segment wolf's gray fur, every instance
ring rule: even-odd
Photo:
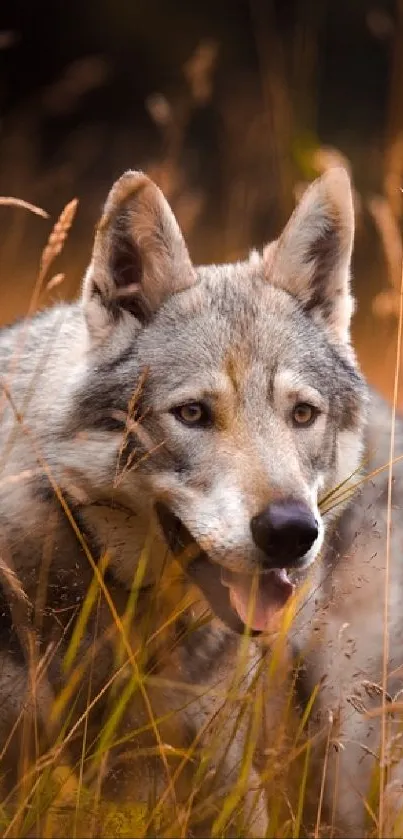
[[[47,704],[64,684],[62,660],[72,628],[66,623],[75,616],[94,575],[86,550],[98,561],[108,552],[107,586],[120,613],[147,554],[139,598],[139,615],[150,609],[150,594],[167,571],[166,537],[175,551],[169,527],[180,526],[186,545],[197,546],[197,556],[186,569],[208,600],[198,602],[212,605],[218,617],[188,634],[193,609],[185,609],[180,632],[176,621],[174,646],[156,668],[166,687],[150,688],[159,715],[177,709],[177,725],[165,724],[164,741],[185,748],[204,730],[206,743],[222,725],[217,697],[209,688],[228,685],[237,670],[240,622],[229,601],[233,579],[269,579],[265,553],[255,540],[251,522],[272,504],[290,498],[317,522],[317,537],[298,560],[301,575],[313,573],[316,596],[308,598],[292,635],[295,650],[305,654],[308,690],[326,674],[318,705],[340,714],[339,738],[351,739],[342,755],[343,777],[339,787],[338,822],[344,830],[362,829],[360,799],[370,776],[358,740],[369,742],[369,724],[347,702],[365,680],[379,682],[382,669],[382,594],[386,517],[385,473],[363,487],[352,503],[346,503],[364,458],[371,453],[371,467],[387,463],[391,413],[375,395],[369,399],[350,342],[351,301],[349,279],[354,224],[350,184],[344,170],[333,170],[310,186],[279,239],[243,263],[195,268],[169,206],[156,186],[140,173],[127,173],[113,186],[96,234],[93,255],[79,303],[57,307],[3,331],[0,343],[2,385],[0,471],[0,543],[5,621],[2,642],[0,733],[3,742],[23,706],[30,632],[34,626],[40,657],[52,642],[56,647],[36,696],[46,730]],[[114,791],[146,796],[153,782],[160,791],[166,778],[156,759],[134,759],[124,773],[111,770]],[[233,715],[220,739],[224,761],[222,793],[234,780],[248,728]],[[75,714],[82,712],[110,675],[113,662],[112,644],[102,643],[90,689],[77,694]],[[402,580],[395,561],[391,573],[391,667],[400,665],[399,595]],[[112,623],[104,598],[79,639],[81,657]],[[247,691],[263,656],[258,640],[250,640],[243,692]],[[125,714],[124,732],[148,724],[144,696]],[[205,422],[192,427],[181,420],[181,406],[204,406]],[[344,500],[321,514],[319,502],[342,484]],[[301,427],[293,420],[295,405],[312,405],[312,420]],[[102,725],[102,702],[97,702],[92,720],[95,733]],[[204,688],[187,711],[188,685]],[[255,835],[264,831],[264,805],[260,800]],[[395,499],[401,492],[402,470],[395,467]],[[397,423],[397,454],[402,450],[403,424]],[[153,630],[164,620],[155,608]],[[231,585],[221,584],[220,569],[229,576]],[[312,624],[320,620],[320,633],[312,632]],[[249,788],[257,785],[251,767]],[[396,527],[393,549],[401,538]],[[346,779],[352,774],[357,793]],[[323,546],[323,561],[314,563]],[[348,659],[341,647],[348,642]],[[230,736],[236,720],[237,737]],[[321,641],[313,650],[312,637]]]

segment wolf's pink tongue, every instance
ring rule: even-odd
[[[241,574],[225,571],[223,575],[223,582],[229,589],[231,605],[238,614],[244,624],[255,630],[262,631],[269,629],[274,616],[283,608],[293,592],[293,586],[284,569],[274,569],[266,574],[262,575],[256,583],[251,575]]]

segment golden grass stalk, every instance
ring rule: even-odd
[[[384,806],[384,790],[387,777],[386,767],[387,745],[387,691],[389,648],[389,633],[388,629],[389,611],[389,594],[391,547],[392,508],[393,469],[395,442],[395,431],[399,386],[399,381],[402,345],[403,317],[403,263],[402,265],[400,291],[399,318],[397,336],[392,413],[389,458],[387,504],[386,552],[384,611],[384,642],[383,646],[382,695],[381,737],[380,760],[380,788],[379,811],[379,835],[381,839],[387,829],[387,817]]]
[[[64,207],[51,232],[46,245],[41,255],[39,272],[37,278],[32,295],[28,311],[28,316],[32,315],[35,311],[37,307],[45,278],[55,258],[61,253],[74,220],[78,205],[78,199],[74,198]]]
[[[65,274],[63,273],[59,273],[55,275],[47,282],[46,286],[46,290],[49,291],[58,286],[63,282],[65,278]]]
[[[0,206],[6,206],[15,207],[25,209],[31,212],[36,215],[40,216],[46,219],[49,218],[49,214],[41,208],[33,204],[22,199],[17,198],[13,197],[8,197],[0,196]]]
[[[52,230],[47,243],[42,254],[40,264],[40,276],[44,277],[53,261],[60,253],[63,248],[74,219],[77,209],[78,203],[78,199],[75,198],[68,203],[62,211]]]

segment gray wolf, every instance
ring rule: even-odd
[[[355,742],[369,723],[353,715],[347,700],[361,679],[379,681],[381,644],[380,573],[383,545],[366,520],[385,528],[385,479],[351,499],[359,471],[370,450],[378,464],[385,462],[390,413],[375,395],[369,397],[350,342],[350,265],[355,225],[349,180],[344,170],[335,168],[309,187],[279,238],[241,263],[194,267],[176,221],[160,190],[142,173],[128,172],[111,188],[96,235],[80,301],[57,306],[3,330],[0,341],[2,404],[1,408],[0,545],[3,607],[0,736],[8,760],[4,783],[12,789],[23,736],[16,722],[24,717],[24,743],[30,760],[46,752],[54,732],[87,725],[88,769],[100,759],[105,793],[128,799],[165,801],[163,835],[174,835],[184,811],[193,829],[229,836],[240,820],[248,835],[264,835],[267,828],[264,795],[252,755],[246,772],[240,769],[251,735],[251,720],[239,710],[240,695],[246,701],[268,654],[260,637],[270,630],[300,580],[312,575],[317,597],[308,597],[289,639],[296,655],[304,657],[307,689],[328,676],[318,697],[318,709],[337,706],[345,736]],[[342,827],[355,830],[356,796],[341,784],[338,811]],[[368,778],[358,745],[347,746],[342,758],[351,775]],[[355,647],[348,661],[337,647],[341,627],[348,623]],[[391,609],[391,661],[399,661],[395,641],[400,597],[395,597],[397,614]],[[79,761],[82,738],[67,736],[70,761]],[[240,777],[240,791],[230,810],[218,806]],[[107,715],[112,699],[119,710],[112,737]],[[312,627],[319,619],[321,642],[314,649]],[[73,671],[77,689],[62,703]],[[227,704],[236,679],[239,704]],[[329,503],[338,486],[344,488],[336,504]],[[100,588],[87,606],[94,578]],[[370,629],[362,626],[371,601]]]

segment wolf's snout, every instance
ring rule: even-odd
[[[270,567],[288,567],[296,565],[312,546],[318,536],[318,524],[311,510],[304,503],[291,500],[284,500],[269,504],[265,509],[251,520],[251,529],[254,542],[264,553],[266,557],[265,566]]]

